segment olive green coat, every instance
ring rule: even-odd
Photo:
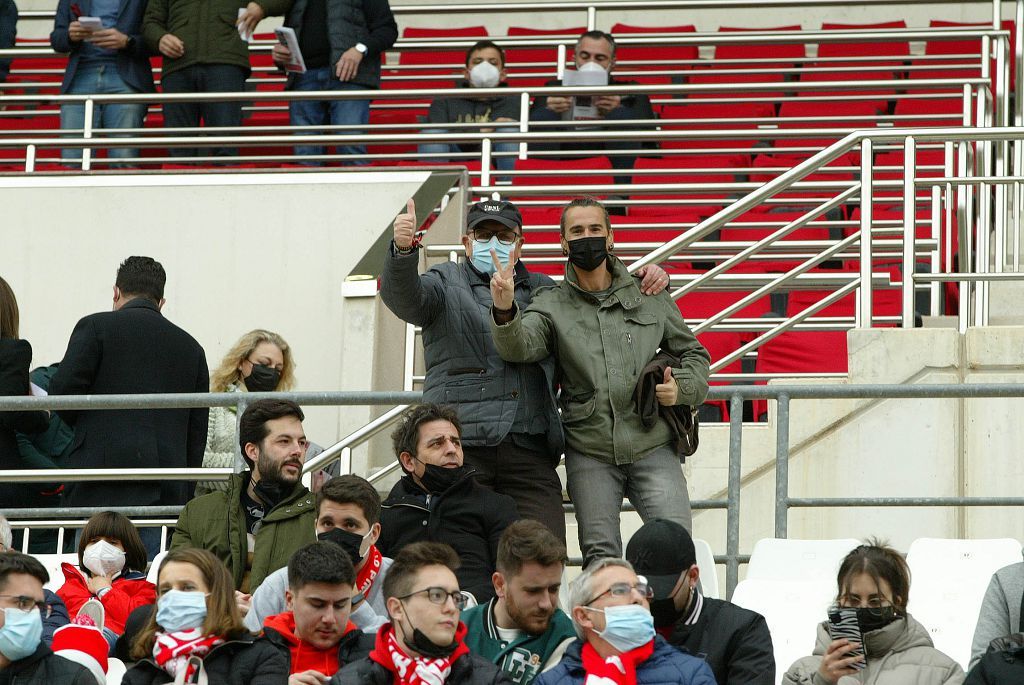
[[[578,285],[574,268],[567,264],[565,279],[559,286],[537,290],[526,310],[517,310],[512,321],[500,326],[491,318],[492,333],[499,356],[510,362],[536,362],[553,353],[557,362],[557,379],[562,389],[559,400],[567,445],[579,453],[613,464],[631,464],[674,439],[667,423],[662,419],[648,431],[642,426],[633,395],[642,370],[660,348],[682,359],[681,367],[672,371],[679,388],[677,404],[700,405],[708,390],[709,356],[685,323],[676,304],[666,291],[654,296],[642,296],[637,280],[616,257],[610,257],[613,281],[607,296],[601,301]]]
[[[245,576],[248,551],[245,513],[239,496],[249,481],[249,471],[231,476],[227,491],[216,491],[193,499],[183,509],[178,519],[170,549],[196,547],[208,550],[224,562],[233,576],[235,588],[241,589]],[[298,484],[290,495],[266,514],[256,536],[248,587],[251,592],[272,572],[286,566],[293,553],[302,547],[316,541],[315,532],[316,510],[314,497],[305,486]]]

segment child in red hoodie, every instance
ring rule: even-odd
[[[94,514],[85,525],[78,545],[79,567],[66,563],[61,566],[66,580],[57,593],[67,606],[69,615],[74,616],[89,599],[97,598],[105,608],[104,634],[111,646],[123,632],[128,615],[137,607],[154,603],[156,599],[155,586],[147,580],[144,572],[147,561],[146,551],[135,526],[122,514],[108,511]]]
[[[289,649],[291,663],[289,685],[322,685],[344,665],[367,656],[374,645],[374,636],[361,632],[349,619],[355,594],[355,572],[348,554],[339,545],[320,541],[303,547],[294,554],[288,564],[288,588],[285,594],[288,611],[267,618],[264,623],[265,636]]]

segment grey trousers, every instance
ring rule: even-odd
[[[675,521],[690,531],[692,527],[691,511],[686,482],[679,459],[670,445],[658,448],[633,464],[617,465],[601,461],[579,453],[567,447],[565,453],[567,489],[575,507],[584,568],[594,559],[604,557],[622,557],[623,550],[620,532],[620,504],[625,496],[631,502],[644,522],[654,518],[663,518]]]

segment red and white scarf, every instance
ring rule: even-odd
[[[582,661],[586,675],[583,685],[636,685],[636,669],[639,664],[646,660],[653,654],[654,644],[653,640],[645,645],[621,654],[613,655],[606,659],[601,657],[589,643],[584,644],[582,650]]]
[[[188,665],[189,659],[194,656],[202,658],[209,653],[212,648],[225,642],[221,637],[203,635],[201,628],[192,629],[167,633],[163,632],[157,632],[153,650],[154,659],[159,666],[176,679],[181,668],[187,668],[184,679],[186,683],[194,675]]]
[[[383,555],[374,545],[369,548],[363,567],[357,572],[356,583],[356,590],[366,598],[375,580],[381,571],[383,563]]]
[[[464,623],[459,622],[455,637],[458,645],[449,657],[434,658],[409,656],[399,644],[395,636],[393,625],[389,623],[382,626],[377,635],[376,645],[369,655],[370,659],[382,665],[395,675],[395,682],[399,685],[444,685],[451,671],[451,664],[469,651],[464,642],[467,629]]]

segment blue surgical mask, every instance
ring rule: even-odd
[[[606,625],[604,631],[596,633],[620,652],[626,652],[647,644],[656,637],[652,613],[640,605],[632,604],[623,606],[612,606],[605,609],[591,609],[604,613]]]
[[[174,632],[198,628],[203,624],[207,614],[206,594],[198,591],[189,591],[169,590],[158,598],[156,623],[167,632]]]
[[[11,661],[17,661],[33,654],[40,644],[42,632],[42,622],[40,611],[35,608],[27,612],[16,608],[4,608],[4,624],[0,629],[0,652]]]
[[[502,244],[496,235],[485,241],[473,240],[471,262],[482,273],[490,275],[494,273],[495,269],[491,253],[493,248],[502,266],[506,265],[516,244],[506,245]]]

